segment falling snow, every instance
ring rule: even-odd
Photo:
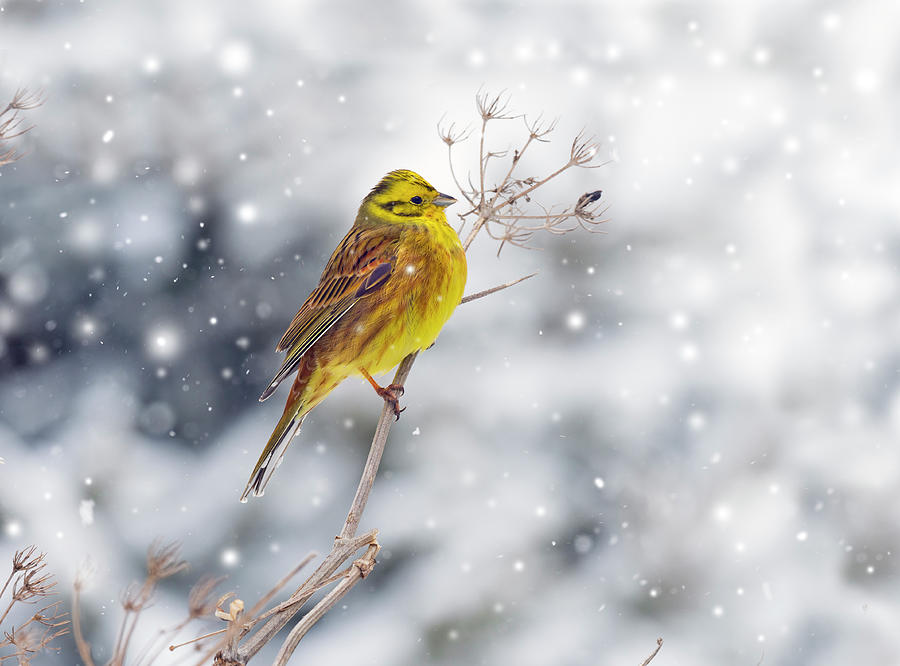
[[[309,416],[263,498],[242,506],[235,500],[279,414],[291,382],[262,406],[256,400],[283,358],[273,349],[349,224],[358,201],[388,168],[414,167],[442,190],[457,194],[434,125],[443,114],[465,126],[478,87],[509,90],[515,111],[561,119],[556,141],[528,148],[527,175],[549,174],[579,128],[603,138],[604,168],[557,180],[547,203],[565,205],[581,191],[604,189],[606,234],[534,238],[542,252],[502,251],[479,238],[469,259],[469,292],[538,270],[538,278],[460,310],[413,369],[364,522],[378,532],[391,582],[373,577],[363,601],[348,596],[347,613],[319,626],[308,661],[365,663],[375,642],[383,663],[592,663],[589,654],[637,664],[649,650],[640,634],[679,632],[670,659],[686,663],[758,663],[832,663],[893,663],[898,545],[891,508],[900,503],[900,381],[897,369],[898,238],[895,139],[897,8],[888,4],[766,5],[666,4],[461,4],[453,10],[424,4],[398,23],[395,9],[362,6],[352,18],[329,6],[197,2],[153,14],[135,3],[4,3],[0,104],[18,84],[44,89],[47,102],[24,120],[37,128],[11,145],[24,153],[21,163],[0,168],[0,455],[0,538],[7,553],[27,542],[49,551],[65,589],[78,560],[94,557],[104,578],[86,600],[101,635],[112,612],[106,590],[124,590],[154,537],[180,540],[197,574],[227,575],[241,592],[268,589],[308,551],[327,549],[352,494],[381,402],[365,382],[351,378]],[[154,612],[184,606],[186,588],[161,588]],[[516,119],[505,124],[498,151],[513,142]],[[66,643],[60,663],[78,660]],[[478,173],[469,159],[456,174]]]

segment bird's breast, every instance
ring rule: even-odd
[[[394,274],[383,294],[385,303],[391,311],[389,318],[385,323],[385,354],[378,364],[381,370],[389,369],[401,361],[407,354],[426,348],[431,345],[461,299],[465,285],[467,272],[465,254],[455,233],[447,225],[445,230],[419,230],[401,243]]]

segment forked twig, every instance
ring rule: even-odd
[[[354,562],[350,570],[337,586],[332,590],[296,624],[281,647],[274,663],[277,666],[285,666],[302,638],[322,616],[332,608],[352,587],[369,573],[375,565],[375,557],[379,548],[377,543],[370,545],[365,555]]]

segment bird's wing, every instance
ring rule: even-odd
[[[394,226],[382,226],[375,228],[360,229],[355,227],[345,236],[332,255],[317,286],[303,304],[278,344],[276,351],[287,351],[287,356],[270,384],[260,397],[260,401],[267,399],[275,390],[282,380],[294,371],[305,353],[345,314],[358,302],[377,290],[386,283],[392,274],[401,230]]]

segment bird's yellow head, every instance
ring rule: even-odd
[[[365,198],[360,208],[360,215],[378,220],[399,223],[418,223],[424,218],[431,220],[446,222],[443,209],[457,200],[451,196],[441,193],[415,172],[407,170],[396,170],[387,174],[372,190]]]

